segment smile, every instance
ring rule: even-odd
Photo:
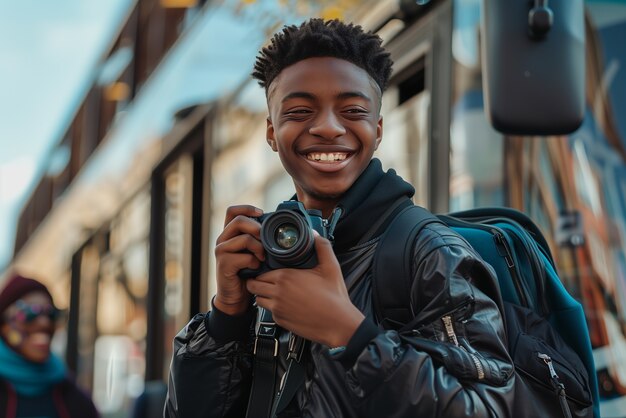
[[[310,153],[306,155],[306,159],[313,161],[327,163],[331,163],[344,161],[348,157],[348,153],[341,152],[329,153],[320,153],[314,152],[316,153]]]

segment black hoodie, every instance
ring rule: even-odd
[[[342,253],[359,244],[380,234],[388,221],[393,218],[387,215],[390,210],[397,209],[409,203],[415,192],[414,188],[395,173],[393,169],[383,172],[379,159],[373,159],[366,169],[340,200],[337,206],[343,211],[334,233],[335,240],[333,246],[336,253]],[[372,231],[373,226],[379,224],[382,219],[383,222],[376,231]]]

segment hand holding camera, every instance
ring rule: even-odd
[[[278,205],[276,211],[262,215],[256,218],[261,225],[260,238],[267,258],[258,269],[242,269],[238,275],[243,279],[252,278],[271,270],[286,268],[310,269],[316,266],[318,261],[315,252],[313,231],[317,231],[320,236],[327,238],[328,222],[322,218],[321,210],[306,210],[301,202],[295,201],[285,201]]]
[[[277,324],[303,338],[331,346],[345,345],[363,319],[363,314],[351,303],[338,262],[335,256],[330,242],[326,238],[329,229],[327,223],[318,211],[306,210],[300,202],[288,201],[280,204],[275,212],[264,214],[252,206],[236,206],[228,209],[225,229],[218,239],[216,248],[218,291],[214,304],[219,310],[231,315],[243,314],[249,307],[251,294],[256,295],[256,304],[271,311]]]
[[[318,263],[312,268],[282,268],[268,271],[262,275],[243,281],[250,293],[256,295],[256,304],[272,312],[273,318],[278,325],[305,339],[332,347],[346,345],[364,318],[363,314],[352,304],[346,287],[340,266],[332,247],[330,241],[313,232],[314,252]]]
[[[241,279],[239,278],[238,273],[242,268],[255,269],[260,267],[261,263],[265,258],[265,253],[260,240],[260,225],[254,218],[263,214],[262,210],[249,205],[232,206],[227,209],[224,229],[217,239],[215,249],[217,288],[217,293],[213,303],[219,310],[230,315],[236,315],[243,314],[250,306],[250,295]]]
[[[275,269],[288,268],[308,269],[318,264],[314,248],[313,229],[323,237],[327,236],[327,222],[322,217],[320,211],[314,210],[307,211],[300,201],[285,201],[278,206],[275,212],[264,214],[262,210],[249,205],[230,206],[227,211],[224,230],[217,240],[215,251],[217,266],[217,294],[214,302],[219,310],[232,315],[242,314],[249,306],[250,296],[240,279],[249,279]]]

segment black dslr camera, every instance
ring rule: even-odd
[[[239,278],[246,279],[252,278],[271,270],[285,268],[292,268],[307,269],[315,267],[318,263],[317,256],[315,251],[313,230],[317,231],[321,236],[327,238],[328,226],[327,221],[322,218],[321,210],[306,210],[302,203],[297,201],[283,201],[277,208],[275,212],[266,213],[255,219],[261,223],[261,241],[266,253],[266,258],[258,270],[243,269],[238,272]]]

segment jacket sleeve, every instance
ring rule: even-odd
[[[230,317],[213,308],[211,312],[204,314],[197,314],[174,339],[168,384],[168,390],[164,410],[164,418],[225,417],[240,417],[245,415],[251,382],[252,359],[251,344],[255,312],[252,308],[241,317]]]
[[[493,270],[458,236],[449,230],[428,226],[418,235],[414,251],[413,278],[411,304],[416,316],[413,327],[407,331],[381,331],[369,317],[365,319],[350,341],[345,351],[337,357],[347,371],[347,383],[361,417],[385,417],[512,417],[514,375],[512,363],[506,348],[506,339],[497,290],[490,298],[485,292],[490,293],[496,288]]]

